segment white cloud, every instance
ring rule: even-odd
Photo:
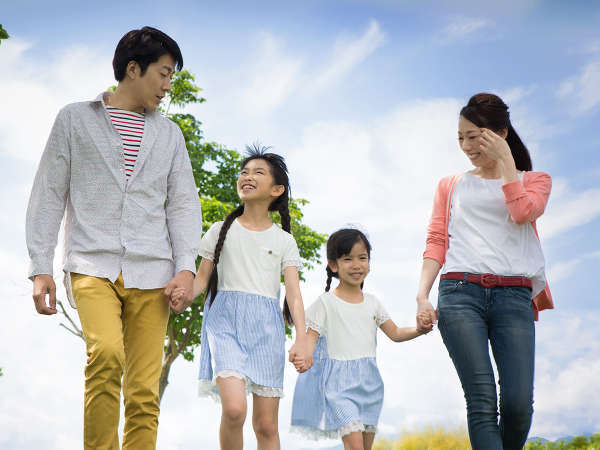
[[[114,83],[108,55],[102,55],[94,49],[82,46],[73,46],[62,53],[48,65],[41,65],[28,55],[30,44],[13,38],[3,42],[0,54],[0,84],[3,88],[2,103],[0,110],[0,154],[34,162],[38,161],[56,114],[61,107],[70,102],[92,99],[102,90]],[[85,78],[78,78],[84,72]]]
[[[491,23],[488,19],[480,17],[454,16],[446,27],[442,30],[440,39],[446,42],[462,39],[485,27],[491,26]]]
[[[262,33],[260,45],[257,58],[252,67],[242,73],[250,78],[248,83],[244,82],[240,100],[247,114],[263,114],[279,107],[298,86],[298,80],[302,63],[301,59],[289,56],[284,49],[284,43],[271,33]]]
[[[562,280],[567,279],[574,273],[581,263],[587,260],[591,260],[600,259],[600,250],[595,252],[586,253],[576,258],[564,261],[560,261],[551,265],[546,274],[550,284],[553,284]]]
[[[385,36],[376,20],[371,20],[365,32],[359,38],[340,38],[336,43],[330,61],[326,67],[322,69],[320,73],[315,76],[315,85],[316,89],[321,89],[326,87],[337,81],[347,74],[356,66],[361,63],[378,48],[385,42]]]
[[[513,107],[513,105],[520,102],[534,93],[537,87],[536,85],[530,85],[528,86],[515,86],[501,91],[500,90],[498,94],[502,99],[509,107]]]
[[[539,219],[540,225],[540,233],[545,238],[550,238],[565,232],[570,229],[589,223],[596,219],[600,214],[600,189],[596,188],[592,188],[579,192],[575,192],[564,178],[556,177],[553,181],[553,189],[545,214]]]
[[[418,241],[410,241],[410,251],[418,253],[422,247],[426,223],[430,213],[434,190],[438,180],[446,174],[464,170],[468,165],[455,140],[457,117],[461,102],[455,99],[432,99],[406,103],[387,113],[363,123],[343,122],[321,122],[307,126],[302,135],[300,146],[291,150],[288,157],[291,167],[295,167],[296,194],[312,200],[307,209],[307,220],[320,225],[323,230],[332,230],[347,223],[361,223],[375,240],[387,232],[390,242],[379,247],[380,251],[385,247],[393,247],[416,237]]]
[[[557,96],[565,101],[571,108],[573,113],[577,115],[587,113],[594,109],[600,102],[600,61],[596,60],[589,63],[582,68],[579,74],[573,76],[562,82],[557,92]]]
[[[600,334],[597,327],[589,324],[598,324],[600,316],[597,312],[587,311],[584,317],[563,314],[557,311],[551,311],[544,315],[536,326],[537,351],[536,356],[536,375],[533,434],[554,438],[567,434],[577,434],[573,429],[575,423],[580,433],[586,431],[597,431],[600,427],[599,413],[594,406],[600,404],[600,391],[597,387],[600,370],[600,362],[597,357],[600,352]]]
[[[304,108],[308,108],[307,115],[313,115],[315,106],[322,109],[321,97],[330,89],[337,90],[352,71],[357,70],[364,61],[384,43],[385,36],[377,21],[371,20],[360,35],[340,34],[334,42],[327,42],[309,54],[291,52],[288,43],[280,37],[269,32],[260,32],[257,41],[250,41],[250,51],[237,62],[239,67],[224,74],[220,68],[212,74],[209,69],[202,68],[203,86],[210,101],[200,106],[191,106],[188,111],[202,115],[205,131],[219,135],[227,145],[239,147],[258,136],[278,136],[282,127],[277,122],[283,123],[286,130],[290,128],[284,117],[276,113],[287,107],[289,116],[293,116]]]
[[[581,262],[581,258],[577,258],[566,261],[562,261],[552,264],[549,268],[546,273],[548,281],[552,284],[564,279],[568,279],[571,274],[575,272],[575,270]]]

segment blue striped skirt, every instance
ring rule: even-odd
[[[295,388],[292,410],[292,430],[312,439],[336,439],[355,431],[375,432],[383,404],[384,386],[374,357],[369,357],[351,360],[337,360],[328,358],[326,339],[320,336],[313,356],[314,362],[312,368],[298,376]]]
[[[283,380],[285,361],[285,330],[279,300],[255,294],[233,291],[219,291],[209,308],[204,311],[201,334],[201,348],[199,382],[199,395],[210,396],[218,400],[218,391],[215,381],[217,377],[237,377],[246,381],[246,391],[265,397],[283,397]]]

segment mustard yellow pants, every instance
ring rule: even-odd
[[[169,309],[162,289],[144,290],[124,287],[122,275],[113,283],[107,279],[72,273],[71,278],[72,289],[86,343],[87,359],[85,371],[84,418],[84,450],[119,450],[118,428],[120,413],[120,395],[122,377],[125,414],[123,449],[140,450],[155,449],[159,411],[159,400],[158,391],[166,329],[169,315]]]

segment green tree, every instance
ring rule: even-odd
[[[2,41],[3,40],[7,39],[10,37],[7,32],[0,23],[0,46]]]
[[[588,439],[584,436],[576,436],[567,444],[566,448],[569,449],[588,449],[588,443],[589,445]]]
[[[527,450],[545,450],[547,447],[541,440],[537,439],[533,441],[531,441],[526,443],[525,448]]]
[[[200,121],[192,114],[178,112],[170,113],[171,105],[181,108],[194,103],[201,103],[206,100],[200,96],[201,89],[194,83],[194,76],[186,70],[182,70],[173,77],[172,86],[167,105],[161,110],[167,117],[179,125],[182,131],[190,158],[195,181],[199,191],[203,215],[203,233],[215,222],[221,220],[236,207],[239,201],[236,184],[242,158],[239,152],[213,142],[209,142],[204,139]],[[200,343],[204,298],[203,294],[196,298],[190,307],[179,315],[171,314],[168,325],[165,343],[165,350],[159,386],[159,393],[161,400],[168,383],[171,366],[180,355],[187,361],[192,361],[194,357],[194,350]],[[303,266],[300,271],[300,278],[304,280],[303,273],[313,268],[320,260],[320,251],[326,239],[326,235],[318,233],[303,223],[302,208],[309,203],[304,199],[290,199],[290,212],[292,232],[297,242]],[[83,338],[81,330],[60,303],[61,311],[69,321],[70,325],[60,324],[76,336]],[[279,213],[273,213],[272,218],[275,222],[280,223]],[[286,333],[291,337],[291,330],[286,327]],[[195,263],[199,264],[200,258]]]

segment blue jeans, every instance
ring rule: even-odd
[[[466,399],[469,436],[474,450],[503,450],[523,449],[530,428],[533,411],[533,392],[535,336],[534,317],[531,302],[531,291],[524,287],[501,287],[487,288],[466,281],[442,280],[439,287],[438,312],[439,328],[441,335],[459,376]],[[499,423],[496,387],[488,347],[488,339],[498,368],[500,392],[500,418]]]

